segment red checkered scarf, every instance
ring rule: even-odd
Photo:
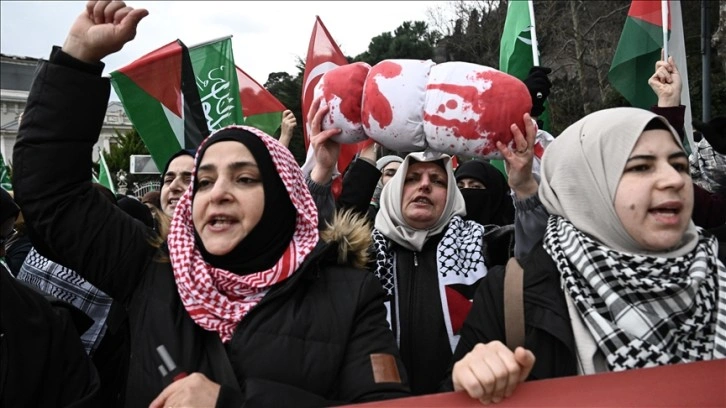
[[[275,265],[270,269],[242,276],[235,273],[214,267],[205,262],[196,246],[191,212],[193,180],[177,205],[168,236],[168,244],[172,266],[180,298],[188,313],[197,324],[205,329],[218,332],[223,342],[231,340],[236,326],[244,317],[264,296],[272,285],[285,279],[295,272],[318,242],[317,209],[304,181],[301,171],[289,150],[261,131],[247,126],[238,126],[258,136],[264,143],[297,211],[296,226],[290,245]]]

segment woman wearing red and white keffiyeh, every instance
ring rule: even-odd
[[[73,25],[63,48],[55,47],[48,61],[41,62],[28,99],[28,109],[12,156],[21,164],[13,176],[17,197],[39,250],[75,271],[124,306],[123,323],[128,325],[128,362],[119,363],[118,371],[126,374],[124,404],[129,407],[204,406],[328,406],[408,396],[408,387],[394,338],[387,323],[382,288],[374,275],[364,269],[371,240],[370,225],[348,213],[337,214],[328,228],[318,232],[318,214],[293,155],[275,139],[254,128],[233,125],[210,136],[198,149],[191,183],[176,207],[166,246],[162,244],[158,234],[108,203],[90,184],[92,147],[97,142],[110,91],[109,78],[103,78],[101,59],[121,47],[135,35],[137,25],[149,12],[125,6],[124,2],[89,2]],[[43,387],[25,381],[23,395],[36,395]]]
[[[303,180],[301,171],[290,152],[273,138],[254,128],[241,126],[231,126],[217,132],[204,141],[197,152],[192,183],[178,203],[168,238],[168,247],[178,293],[184,308],[193,321],[204,329],[216,333],[224,344],[235,372],[247,372],[250,368],[242,361],[275,362],[268,370],[273,377],[291,369],[307,376],[308,370],[317,371],[316,365],[327,365],[327,381],[333,381],[351,358],[357,362],[359,373],[348,372],[359,380],[367,368],[370,379],[375,383],[401,383],[400,378],[375,379],[373,373],[380,368],[395,368],[399,366],[391,334],[387,330],[380,297],[371,305],[377,317],[363,324],[375,326],[383,342],[351,325],[362,323],[354,311],[363,304],[349,302],[364,288],[346,288],[347,283],[368,281],[364,276],[351,276],[332,263],[338,256],[319,248],[332,246],[323,242],[319,247],[317,210]],[[338,228],[336,234],[349,240],[360,240],[361,223],[341,215],[334,223]],[[275,389],[267,384],[262,387],[265,402],[276,402]],[[383,346],[384,362],[372,358],[374,347]],[[172,384],[156,400],[167,401],[177,384]],[[267,327],[256,335],[252,333],[241,334],[260,324]],[[249,346],[241,340],[253,337],[256,348],[245,351]],[[236,353],[254,353],[256,358],[245,356],[236,361]],[[275,354],[266,355],[259,342],[263,342]],[[325,399],[310,399],[313,405],[330,403]],[[359,349],[364,339],[376,342],[378,346],[367,345]],[[242,394],[249,390],[249,384],[239,381]],[[334,386],[329,400],[336,400],[339,392]],[[340,322],[341,310],[353,313]],[[258,323],[247,323],[247,315],[254,315]],[[334,365],[320,364],[321,360],[333,358]],[[281,296],[289,297],[288,301],[267,301]],[[322,349],[306,342],[326,343]],[[339,231],[342,224],[351,229],[347,233]],[[334,227],[322,235],[328,238]]]

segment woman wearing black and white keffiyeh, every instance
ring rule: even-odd
[[[525,333],[524,346],[511,350],[504,345],[503,292],[504,269],[492,269],[479,286],[472,309],[462,329],[454,360],[451,385],[486,403],[502,401],[521,381],[716,359],[726,358],[726,269],[718,257],[718,244],[714,237],[692,223],[693,189],[687,156],[675,130],[662,117],[638,108],[615,108],[592,113],[566,129],[547,149],[543,158],[539,196],[550,215],[542,245],[520,261],[524,270],[523,286]]]

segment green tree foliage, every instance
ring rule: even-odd
[[[368,50],[353,58],[353,61],[362,61],[372,65],[386,59],[420,59],[424,60],[433,58],[435,45],[440,40],[441,36],[437,31],[429,31],[427,24],[422,21],[405,21],[402,25],[395,29],[393,33],[385,32],[373,38],[370,43]]]
[[[534,0],[541,65],[553,68],[551,78],[553,85],[549,106],[553,134],[557,134],[589,112],[610,107],[628,105],[623,97],[610,86],[606,76],[628,12],[630,0],[573,0],[569,1]],[[448,6],[429,9],[429,22],[403,22],[394,32],[384,32],[372,38],[366,51],[354,57],[347,57],[349,62],[363,61],[373,65],[387,58],[432,59],[438,63],[449,61],[465,61],[498,68],[500,39],[506,16],[507,0],[490,0],[464,1],[449,1]],[[681,2],[687,54],[688,75],[691,94],[692,117],[700,119],[702,108],[702,74],[700,26],[700,1]],[[304,61],[300,60],[296,76],[284,73],[272,73],[264,86],[284,104],[295,113],[299,125],[291,145],[291,150],[300,164],[304,161],[304,142],[302,136],[303,116],[300,105]],[[712,45],[712,63],[710,68],[712,116],[726,114],[726,66],[716,53],[716,45]],[[718,9],[715,5],[710,7],[711,35],[719,26]]]
[[[429,31],[426,23],[421,21],[403,22],[393,33],[385,32],[371,40],[368,50],[353,58],[346,56],[349,62],[363,61],[373,65],[383,60],[392,58],[429,59],[433,57],[435,44],[440,40],[441,36],[437,31]],[[298,73],[294,76],[285,72],[276,72],[269,75],[264,87],[278,99],[284,105],[294,113],[298,123],[289,147],[299,164],[303,164],[305,159],[305,151],[303,134],[304,116],[301,105],[302,83],[305,68],[303,60],[298,60]]]
[[[123,170],[128,173],[130,168],[130,155],[149,155],[148,149],[134,127],[132,130],[122,133],[117,130],[115,131],[116,135],[114,139],[114,143],[111,144],[109,152],[103,152],[103,154],[114,182],[117,183],[117,178],[116,174],[119,170]],[[130,189],[134,182],[139,183],[156,177],[154,176],[128,174],[127,180]],[[96,162],[93,168],[97,175],[99,172],[99,166]]]
[[[628,104],[622,96],[610,86],[607,75],[630,5],[630,0],[573,0],[567,1],[535,0],[534,4],[540,53],[541,65],[553,68],[551,78],[553,85],[549,106],[553,134],[557,134],[586,114],[596,110]],[[440,61],[466,61],[498,68],[500,38],[506,16],[507,0],[450,1],[447,16],[439,15],[435,28],[448,33],[437,45],[437,54],[442,56]],[[693,118],[700,118],[702,110],[702,68],[700,48],[700,1],[681,2],[683,18],[692,114]],[[712,116],[726,113],[726,74],[714,50],[710,70]],[[718,9],[714,4],[709,10],[712,32],[718,27]]]
[[[304,73],[304,63],[298,60],[298,75],[294,77],[286,72],[276,72],[269,75],[264,87],[278,99],[285,107],[293,112],[296,118],[297,125],[293,132],[293,137],[288,147],[300,165],[304,164],[305,154],[305,149],[303,131],[304,119],[302,115],[301,97],[302,93],[302,80]],[[279,138],[280,133],[279,129],[274,137]]]

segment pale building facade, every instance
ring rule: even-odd
[[[12,154],[23,112],[25,108],[28,95],[35,71],[38,59],[0,54],[0,151],[7,165],[12,167]],[[96,144],[93,153],[93,161],[96,162],[99,158],[99,153],[101,149],[107,152],[115,141],[117,131],[122,134],[132,129],[132,124],[127,116],[121,103],[117,101],[109,102],[99,140]]]

